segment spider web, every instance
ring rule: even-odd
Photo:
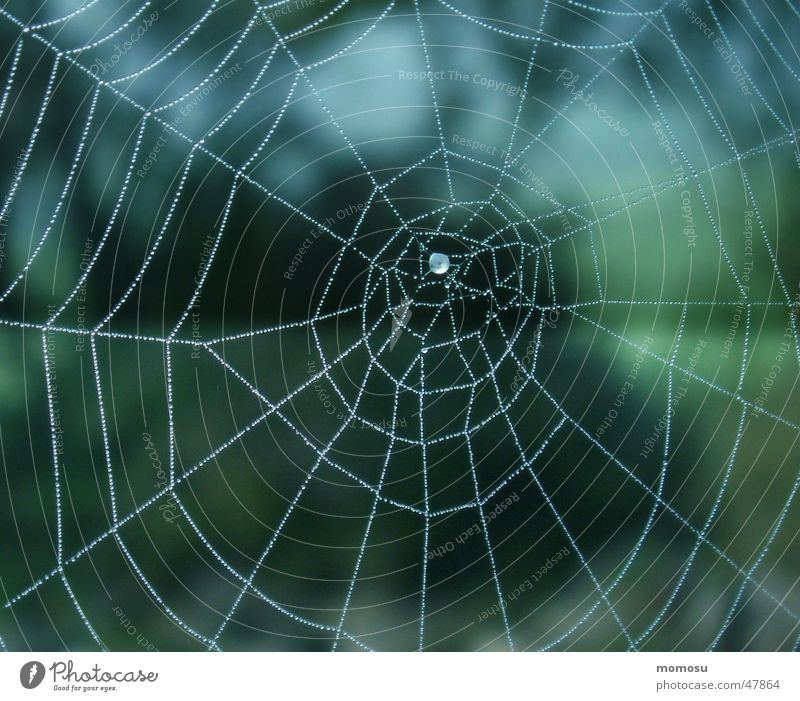
[[[205,8],[91,1],[79,3],[5,3],[1,141],[11,169],[4,182],[0,322],[18,378],[5,378],[16,411],[0,435],[9,498],[0,645],[5,649],[498,649],[797,649],[800,604],[791,553],[797,535],[798,340],[796,267],[781,233],[799,161],[793,92],[799,61],[789,37],[800,16],[793,5],[652,2],[637,10],[624,3],[537,2],[514,9],[448,1],[335,2],[211,3]],[[441,276],[427,265],[431,253],[447,254],[451,267]]]

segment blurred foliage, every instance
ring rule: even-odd
[[[506,606],[517,649],[628,649],[625,628],[646,650],[706,649],[736,604],[736,615],[719,640],[720,649],[792,649],[797,635],[797,572],[798,344],[792,320],[800,297],[797,190],[797,13],[790,5],[656,4],[549,2],[540,31],[541,2],[422,1],[419,22],[412,2],[292,0],[256,15],[248,1],[214,4],[156,1],[141,14],[133,3],[28,2],[8,0],[0,16],[1,78],[7,80],[19,41],[24,43],[0,125],[2,191],[10,202],[2,240],[0,314],[0,446],[3,459],[0,570],[3,599],[0,634],[10,649],[97,649],[90,627],[109,649],[205,650],[246,583],[249,587],[218,641],[223,649],[328,650],[348,601],[340,649],[417,649],[425,570],[425,649],[508,649],[492,572],[486,530],[503,592],[514,592],[563,547],[571,553]],[[392,314],[433,249],[476,264],[472,290],[457,305],[443,286],[417,287],[408,327],[379,367],[370,363],[392,333]],[[470,397],[466,366],[453,351],[421,355],[419,338],[429,322],[435,336],[482,328],[486,355],[476,345],[467,365],[492,376]],[[486,324],[486,299],[517,290],[496,324]],[[539,337],[533,381],[521,382],[518,361]],[[57,49],[61,50],[49,105],[35,128]],[[97,102],[77,169],[71,170],[96,90]],[[426,311],[445,301],[455,316],[436,323]],[[18,186],[14,186],[33,128],[38,136]],[[472,465],[485,508],[459,508],[475,498]],[[494,417],[499,395],[514,398],[506,415]],[[463,430],[484,416],[487,422],[465,442]],[[41,327],[73,292],[50,331]],[[287,520],[281,520],[303,484],[306,490]],[[510,499],[484,530],[482,517]],[[355,344],[325,377],[315,375]],[[667,445],[665,415],[676,392]]]

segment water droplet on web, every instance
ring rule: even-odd
[[[450,266],[449,256],[439,253],[432,253],[429,259],[430,270],[435,274],[442,275],[446,273]]]

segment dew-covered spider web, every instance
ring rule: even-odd
[[[684,1],[288,0],[261,4],[245,1],[6,0],[0,9],[0,190],[0,452],[3,461],[0,646],[9,650],[793,650],[800,644],[798,309],[800,294],[797,196],[800,9],[794,0]]]

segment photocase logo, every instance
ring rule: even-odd
[[[42,663],[35,661],[26,662],[21,668],[20,673],[20,682],[25,689],[34,689],[43,681],[45,674],[45,668]]]
[[[392,351],[404,329],[407,325],[412,315],[410,307],[411,301],[406,295],[398,306],[393,309],[392,324],[392,332],[390,340],[390,352]]]

